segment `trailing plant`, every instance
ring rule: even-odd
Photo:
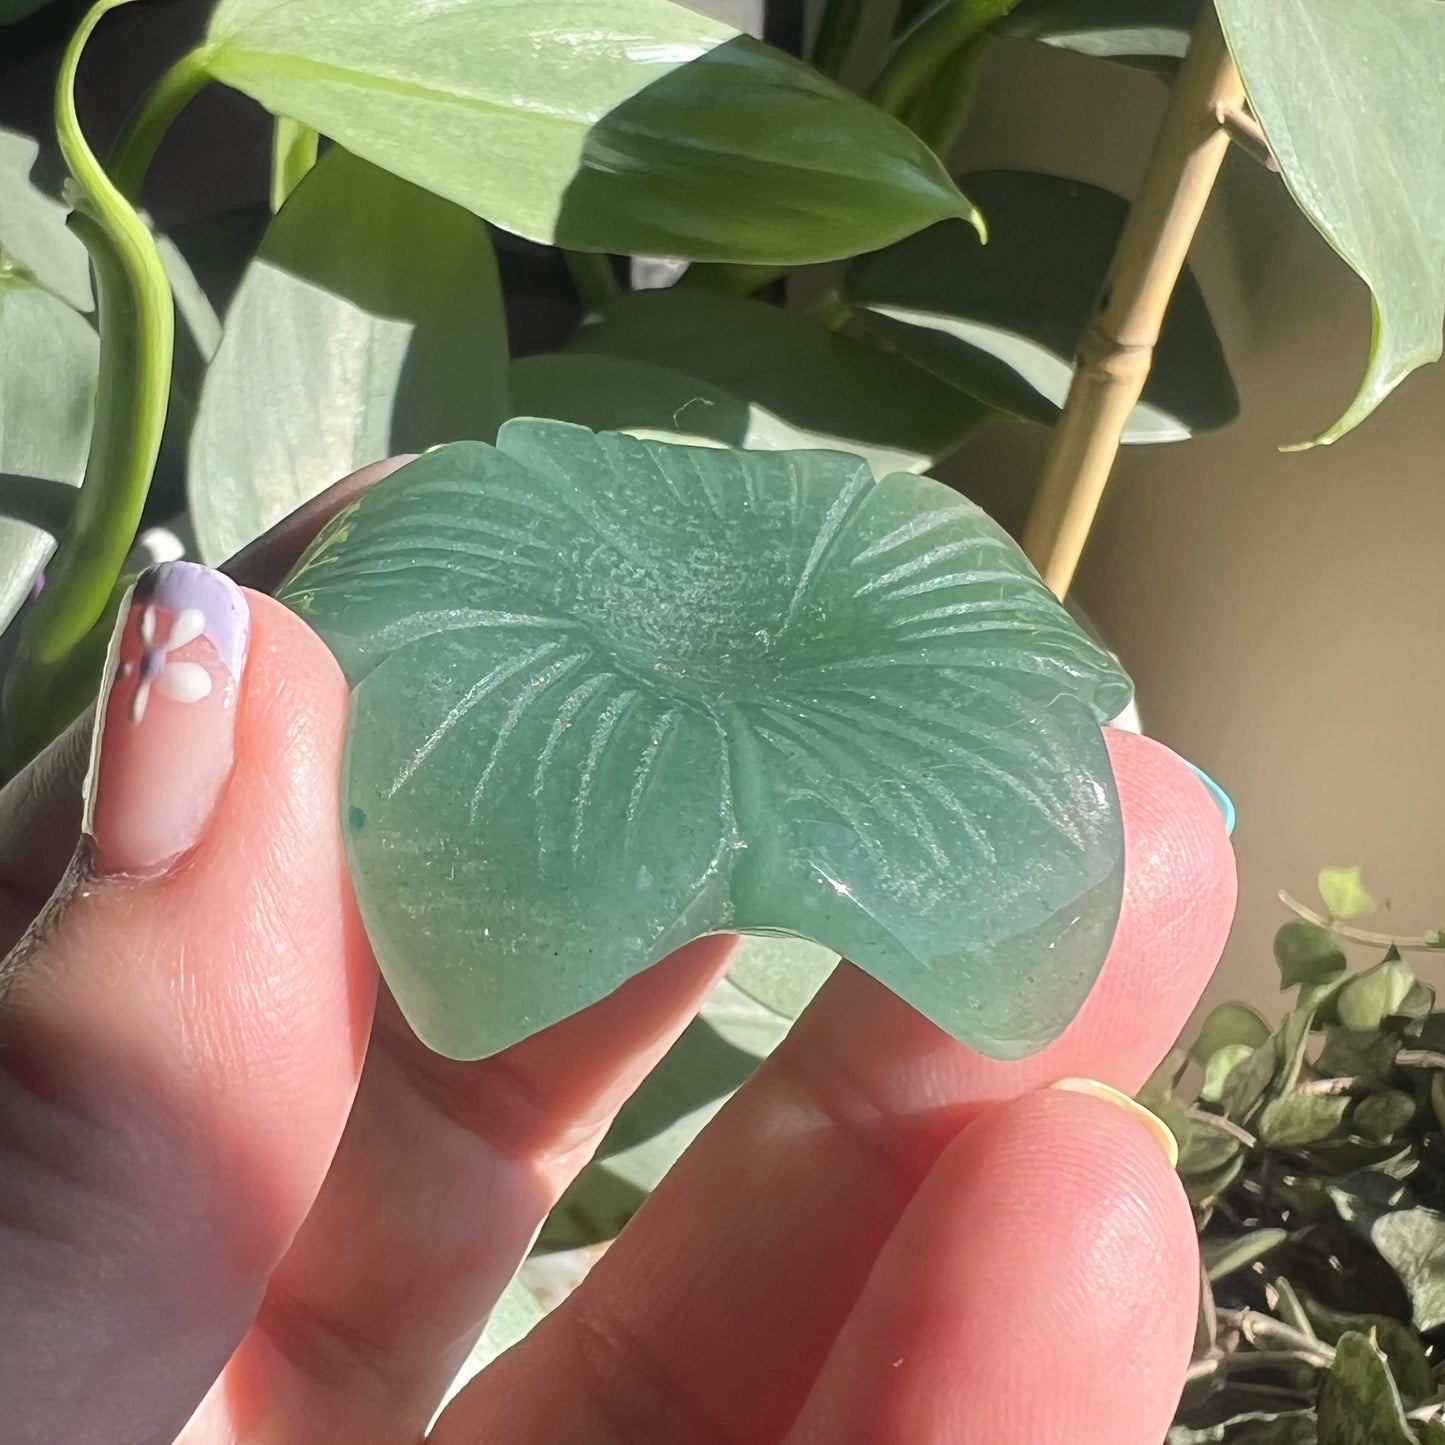
[[[1319,877],[1324,906],[1319,911],[1285,899],[1297,916],[1277,933],[1273,952],[1292,1005],[1276,1029],[1242,1003],[1224,1003],[1205,1019],[1191,1047],[1174,1051],[1139,1097],[1168,1122],[1180,1145],[1179,1168],[1199,1225],[1204,1277],[1194,1362],[1169,1445],[1387,1445],[1436,1445],[1445,1438],[1445,1063],[1445,1021],[1434,988],[1415,975],[1411,958],[1445,950],[1445,932],[1393,937],[1358,922],[1374,908],[1355,869],[1327,869]]]

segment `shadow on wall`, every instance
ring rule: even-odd
[[[1279,888],[1308,898],[1321,865],[1360,863],[1378,899],[1395,901],[1387,928],[1407,932],[1445,923],[1445,771],[1439,739],[1445,700],[1445,366],[1416,372],[1362,428],[1332,447],[1285,455],[1277,448],[1313,434],[1343,409],[1364,370],[1370,325],[1367,293],[1293,206],[1277,179],[1237,153],[1230,160],[1192,256],[1240,389],[1242,416],[1230,429],[1177,446],[1125,449],[1079,575],[1078,599],[1136,678],[1145,728],[1217,777],[1238,804],[1241,887],[1237,926],[1209,999],[1238,996],[1279,1012],[1271,938],[1286,916],[1274,898]],[[989,122],[965,135],[960,157],[967,165],[1030,164],[1132,193],[1162,104],[1163,88],[1149,76],[1021,46],[999,44],[979,107]],[[954,479],[1011,527],[1020,527],[1048,440],[1042,429],[1000,423],[974,434],[953,467]]]

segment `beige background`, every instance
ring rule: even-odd
[[[1370,322],[1367,292],[1294,209],[1278,178],[1237,153],[1230,158],[1193,256],[1242,396],[1241,417],[1222,433],[1176,446],[1127,450],[1117,470],[1079,576],[1078,598],[1136,678],[1145,729],[1217,776],[1239,808],[1240,907],[1234,934],[1209,998],[1236,996],[1279,1010],[1270,939],[1282,917],[1278,888],[1309,897],[1320,865],[1358,863],[1389,912],[1377,926],[1402,931],[1445,924],[1445,783],[1440,724],[1445,676],[1445,367],[1418,373],[1364,427],[1331,448],[1282,455],[1277,446],[1315,434],[1344,409],[1364,367]],[[999,42],[993,49],[973,119],[958,152],[962,165],[1025,165],[1133,193],[1164,98],[1164,86],[1147,75],[1028,45]],[[950,469],[951,476],[1009,526],[1021,524],[1047,436],[1038,429],[999,423],[976,435]],[[1422,969],[1445,986],[1445,961]]]

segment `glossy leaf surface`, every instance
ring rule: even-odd
[[[485,1056],[585,1006],[690,939],[716,931],[781,932],[813,939],[870,971],[942,1026],[987,1052],[1017,1057],[1054,1037],[1085,997],[1111,938],[1123,874],[1119,817],[1098,723],[1127,701],[1129,683],[1055,602],[999,527],[940,482],[899,474],[877,483],[862,463],[827,452],[767,453],[679,447],[537,421],[511,421],[494,447],[463,443],[431,452],[376,486],[325,530],[280,594],[331,644],[354,688],[344,795],[346,839],[364,920],[393,992],[422,1039],[452,1056]]]
[[[982,246],[972,229],[949,221],[852,263],[844,281],[844,294],[858,309],[858,320],[908,357],[993,407],[1027,419],[1052,425],[1069,388],[1077,344],[1089,321],[1128,209],[1124,199],[1084,183],[1032,172],[997,170],[966,175],[962,182],[977,198],[989,225],[989,243]],[[1204,300],[1193,275],[1186,270],[1174,292],[1144,394],[1124,430],[1125,443],[1171,442],[1224,425],[1238,413],[1237,396]]]
[[[212,19],[203,53],[209,72],[273,110],[312,126],[356,153],[523,236],[584,250],[676,255],[718,261],[789,264],[842,257],[971,210],[928,148],[907,128],[790,57],[669,0],[620,0],[581,7],[573,0],[484,0],[442,5],[426,0],[222,0]]]
[[[191,439],[189,485],[192,514],[203,557],[219,562],[334,481],[363,465],[394,454],[464,437],[493,435],[506,410],[507,343],[495,262],[485,228],[474,216],[334,146],[304,178],[270,225],[228,311],[220,346],[205,377]]]
[[[1372,292],[1374,324],[1368,366],[1358,394],[1343,416],[1314,440],[1332,443],[1365,419],[1409,372],[1440,357],[1445,316],[1445,167],[1441,163],[1441,137],[1445,132],[1445,7],[1434,0],[1218,0],[1219,15],[1250,100],[1293,197],[1327,241],[1367,284]]]
[[[78,485],[83,473],[89,444],[98,368],[98,339],[90,324],[67,304],[28,279],[0,274],[0,472]],[[12,620],[55,546],[51,535],[23,522],[0,516],[0,631]]]
[[[994,34],[1033,40],[1078,53],[1128,63],[1147,69],[1173,70],[1185,54],[1199,8],[1199,0],[1022,0],[1016,8],[993,27]]]
[[[988,415],[987,409],[908,361],[834,334],[810,319],[765,303],[676,288],[632,293],[606,305],[552,364],[541,358],[518,366],[532,388],[539,377],[550,383],[549,394],[562,419],[625,431],[640,425],[742,445],[832,447],[865,456],[878,476],[899,470],[921,470],[954,451],[968,430]],[[623,366],[582,369],[582,355],[649,365],[671,373],[669,383]]]

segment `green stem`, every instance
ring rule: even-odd
[[[315,164],[318,157],[319,135],[313,128],[283,116],[277,116],[273,128],[270,198],[272,214],[278,211],[299,183]]]
[[[851,309],[842,298],[838,289],[834,288],[821,297],[805,314],[829,330],[840,331],[851,317]]]
[[[622,294],[623,289],[609,256],[605,254],[564,250],[562,254],[580,298],[589,309],[594,309]]]
[[[152,235],[101,166],[81,132],[75,105],[75,82],[81,52],[103,14],[132,0],[98,0],[78,26],[62,58],[55,98],[55,126],[62,154],[80,193],[70,222],[90,251],[94,270],[101,339],[96,412],[84,478],[69,527],[46,572],[46,584],[27,616],[5,688],[4,766],[14,771],[71,721],[75,699],[95,687],[93,631],[105,615],[138,527],[160,445],[167,410],[174,339],[174,310],[169,286]]]
[[[946,165],[974,100],[983,56],[988,44],[988,35],[979,35],[966,43],[943,63],[914,100],[908,112],[908,124]]]
[[[836,78],[843,68],[857,33],[864,11],[864,0],[826,0],[810,60],[814,67],[824,74]]]
[[[58,538],[63,534],[73,515],[78,494],[72,486],[62,482],[37,477],[0,473],[0,516],[23,521]]]
[[[145,93],[127,121],[117,141],[111,158],[110,171],[116,189],[130,201],[138,197],[152,158],[167,129],[182,109],[209,81],[205,50],[195,50],[181,57]],[[97,17],[112,5],[96,5],[87,18]],[[90,33],[83,21],[77,36]],[[130,0],[114,0],[115,4],[128,4]]]
[[[991,24],[1009,12],[1019,0],[953,0],[950,4],[937,9],[901,37],[892,55],[868,92],[868,98],[890,114],[901,117],[909,104],[938,69],[970,41],[985,32]]]

